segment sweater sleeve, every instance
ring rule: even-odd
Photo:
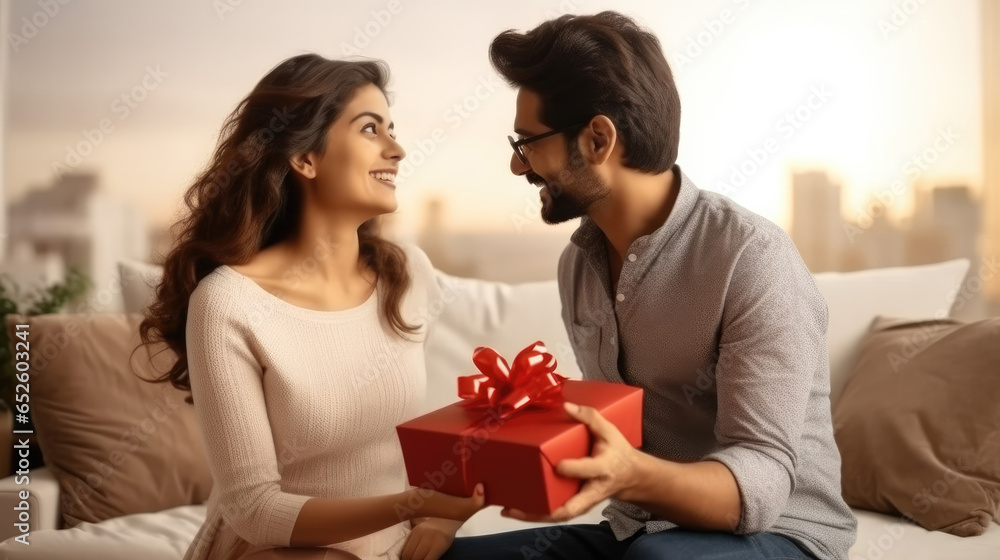
[[[825,302],[793,245],[783,232],[761,233],[751,239],[741,253],[733,269],[725,301],[715,375],[718,407],[715,435],[722,448],[704,458],[722,462],[731,470],[738,484],[742,502],[741,518],[733,524],[735,533],[744,534],[767,530],[781,515],[796,483],[796,471],[807,403],[817,368],[823,360],[826,342],[827,310]]]
[[[190,296],[186,332],[186,347],[191,388],[196,414],[203,438],[222,518],[241,538],[254,545],[289,546],[293,528],[301,507],[311,497],[283,492],[274,442],[265,402],[261,366],[250,350],[245,329],[238,320],[241,300],[239,292],[208,285],[204,279]]]

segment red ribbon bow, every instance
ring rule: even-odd
[[[530,405],[550,406],[561,400],[562,382],[568,378],[555,372],[556,358],[550,354],[542,341],[537,341],[518,353],[511,366],[491,347],[479,346],[473,352],[473,361],[482,374],[458,377],[458,395],[465,400],[464,406],[490,408],[496,410],[502,420]]]

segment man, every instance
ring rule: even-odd
[[[610,496],[601,525],[568,525],[456,540],[445,558],[648,558],[719,559],[790,558],[846,559],[856,535],[856,522],[840,493],[840,459],[832,431],[826,345],[827,307],[789,237],[776,225],[717,194],[699,190],[676,164],[680,111],[679,96],[657,38],[617,12],[591,16],[562,16],[525,33],[506,31],[494,39],[489,53],[496,69],[518,90],[511,170],[541,188],[542,218],[550,224],[583,217],[559,261],[558,274],[564,321],[585,379],[632,384],[644,388],[643,449],[632,449],[618,430],[593,409],[566,410],[589,426],[596,440],[591,457],[559,463],[559,474],[586,480],[580,493],[547,519],[532,518],[509,509],[503,515],[532,521],[567,522]]]

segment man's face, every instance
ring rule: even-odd
[[[592,204],[610,194],[609,187],[584,159],[575,143],[568,149],[564,134],[556,134],[521,146],[528,163],[522,163],[515,154],[511,155],[510,169],[516,175],[525,176],[529,183],[540,186],[541,218],[549,224],[557,224],[585,215]],[[541,108],[541,98],[536,92],[521,88],[517,96],[514,132],[522,139],[553,130],[540,122]]]

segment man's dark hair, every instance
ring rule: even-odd
[[[614,124],[625,149],[625,166],[645,172],[658,174],[670,168],[677,159],[680,122],[680,101],[673,77],[658,40],[653,34],[639,27],[632,19],[613,11],[605,11],[595,15],[580,16],[566,15],[545,22],[525,33],[509,30],[497,35],[490,47],[490,58],[493,65],[511,86],[529,90],[540,95],[542,103],[540,119],[549,127],[560,128],[587,122],[596,115],[606,115]],[[573,134],[567,136],[568,141],[576,140]]]

